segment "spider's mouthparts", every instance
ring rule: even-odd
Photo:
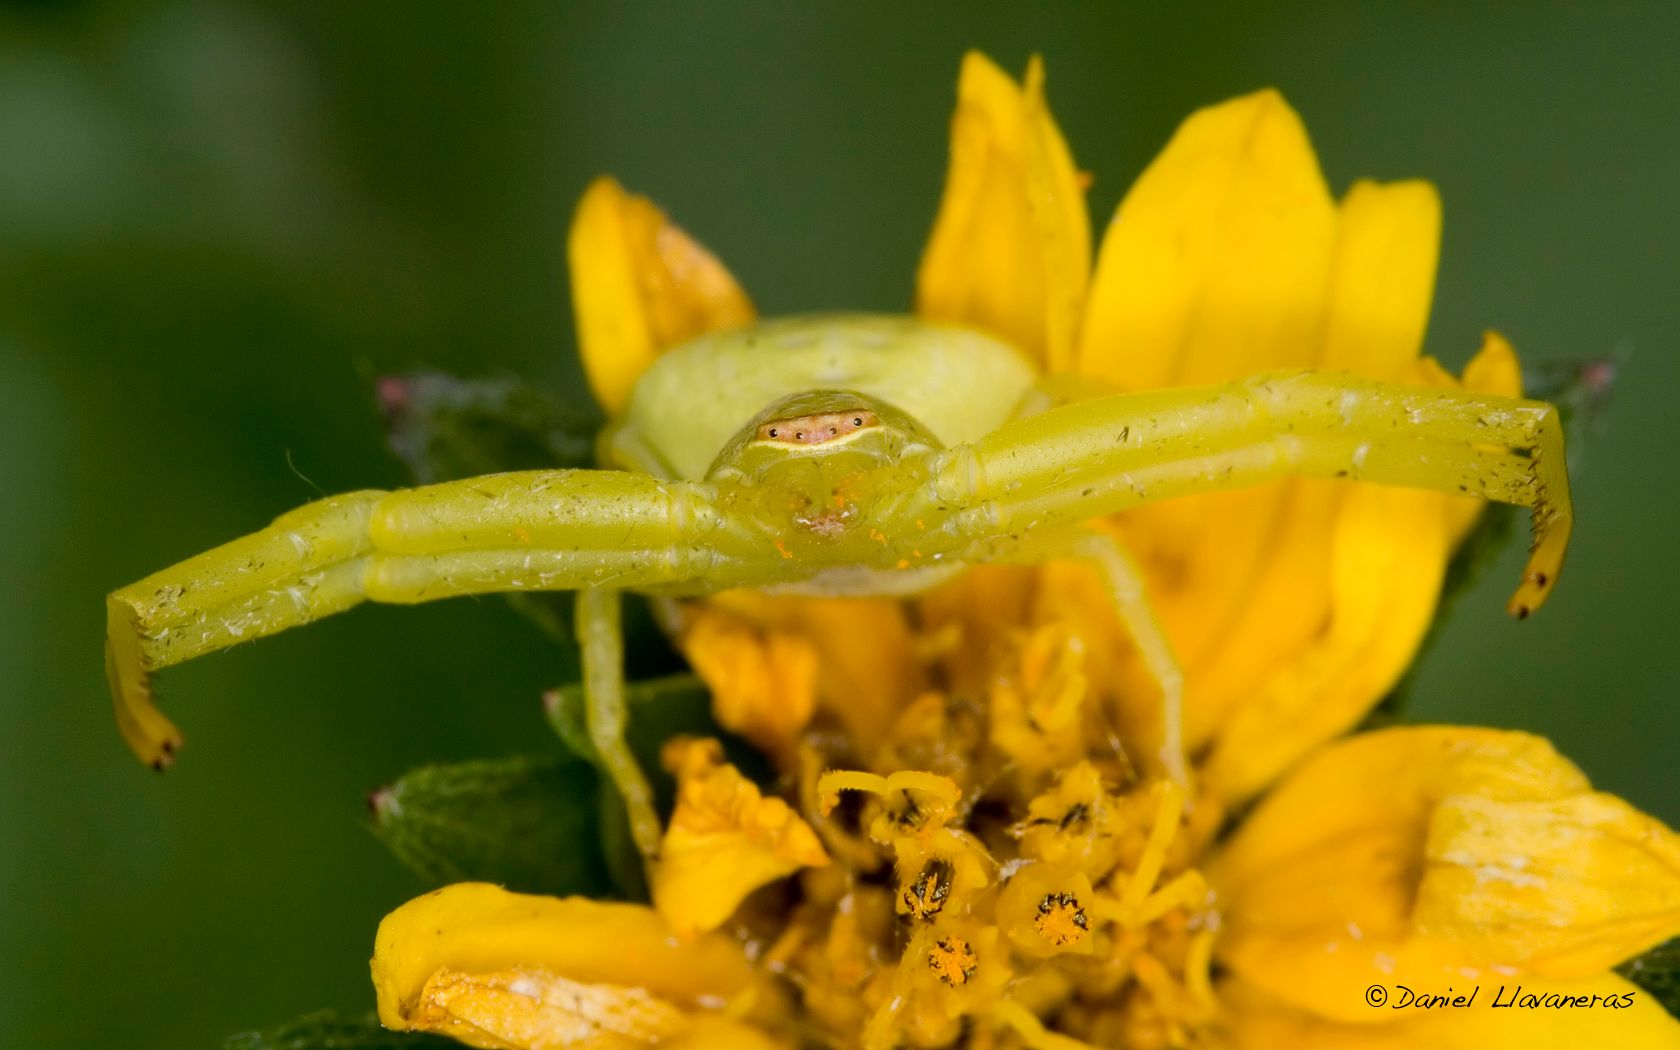
[[[829,509],[813,514],[798,514],[793,517],[794,524],[814,535],[825,538],[837,537],[849,529],[857,517],[855,504],[847,503],[838,508]]]

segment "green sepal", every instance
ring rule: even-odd
[[[518,892],[596,895],[612,886],[599,848],[598,777],[590,764],[568,757],[515,757],[417,768],[369,797],[375,833],[401,861],[434,886],[461,881],[493,881]]]
[[[1616,967],[1616,972],[1649,994],[1672,1016],[1680,1017],[1680,938],[1674,938]]]
[[[436,1050],[459,1049],[460,1044],[448,1039],[430,1035],[388,1031],[371,1015],[349,1018],[328,1010],[312,1013],[274,1028],[236,1034],[223,1041],[221,1050]]]

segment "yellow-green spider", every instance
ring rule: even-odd
[[[1535,542],[1509,610],[1521,618],[1540,605],[1556,581],[1572,520],[1558,413],[1547,403],[1369,382],[1336,373],[1280,372],[1226,385],[1071,399],[1010,345],[974,330],[893,316],[831,315],[783,319],[700,337],[658,358],[636,381],[626,409],[601,437],[603,468],[504,473],[396,491],[361,491],[317,501],[283,515],[271,525],[118,590],[108,598],[107,671],[123,736],[141,759],[161,769],[171,763],[182,737],[153,704],[149,675],[161,668],[371,601],[405,603],[496,591],[575,590],[590,736],[628,804],[638,845],[651,857],[660,836],[647,782],[625,746],[619,592],[691,597],[739,587],[818,595],[898,595],[918,592],[974,564],[1084,558],[1101,569],[1120,615],[1164,694],[1169,726],[1176,726],[1181,677],[1128,554],[1112,539],[1080,523],[1151,501],[1245,486],[1286,475],[1346,478],[1474,495],[1531,508]],[[1172,773],[1183,775],[1176,737],[1162,751]]]

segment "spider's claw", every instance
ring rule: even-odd
[[[181,733],[155,706],[134,610],[122,599],[112,598],[108,604],[108,630],[106,646],[106,671],[114,703],[118,725],[126,743],[141,762],[160,772],[172,765],[183,741]]]
[[[1518,619],[1525,619],[1544,604],[1555,585],[1562,563],[1569,536],[1569,519],[1558,516],[1562,520],[1548,521],[1537,521],[1537,539],[1530,553],[1522,580],[1506,605],[1508,613]]]

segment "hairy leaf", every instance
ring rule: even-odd
[[[458,881],[491,881],[521,892],[596,894],[610,886],[599,846],[598,778],[590,764],[570,758],[513,758],[421,767],[369,796],[374,830],[401,861],[437,886]]]

